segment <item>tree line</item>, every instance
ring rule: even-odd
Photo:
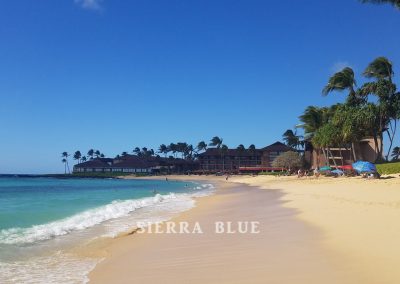
[[[95,159],[96,158],[103,158],[106,156],[98,150],[90,149],[87,153],[87,155],[82,155],[81,151],[78,150],[74,152],[73,157],[73,159],[77,161],[78,164],[84,162]],[[61,154],[62,159],[63,160],[61,160],[64,165],[64,173],[70,173],[69,161],[69,157],[72,155],[65,151]]]
[[[161,144],[158,149],[157,152],[153,149],[145,147],[135,147],[131,152],[131,154],[144,158],[155,157],[161,157],[162,154],[166,158],[174,159],[195,160],[198,156],[198,155],[206,151],[209,147],[217,149],[222,158],[224,158],[229,148],[226,144],[223,143],[223,139],[218,136],[213,136],[209,143],[201,141],[195,146],[185,142],[181,142],[165,144]],[[98,150],[90,149],[87,153],[87,155],[83,155],[80,150],[74,151],[73,158],[78,164],[98,158],[105,158],[105,155]],[[69,160],[70,154],[66,151],[61,154],[65,174],[70,173]],[[256,146],[252,143],[247,149],[242,143],[235,149],[240,153],[248,152],[255,154]],[[114,158],[119,159],[131,155],[126,150]]]

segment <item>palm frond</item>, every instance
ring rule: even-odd
[[[336,73],[332,76],[330,78],[327,85],[323,88],[322,93],[325,96],[329,94],[330,92],[335,91],[342,91],[347,89],[352,93],[356,84],[356,82],[354,76],[354,71],[349,67],[347,67],[342,70]]]
[[[362,3],[366,3],[381,4],[390,4],[399,9],[400,9],[400,0],[361,0]]]
[[[392,64],[387,58],[383,57],[379,57],[374,60],[374,61],[370,63],[363,73],[364,76],[368,78],[384,79],[388,79],[392,77],[394,73],[393,72]]]

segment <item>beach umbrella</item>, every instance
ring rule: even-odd
[[[325,167],[321,167],[320,170],[321,171],[331,171],[332,169],[332,168],[328,166],[323,166]]]
[[[342,170],[338,169],[334,170],[331,172],[338,175],[343,175],[344,173]]]
[[[377,171],[376,168],[376,166],[372,163],[365,161],[358,161],[352,164],[352,165],[354,169],[355,170],[359,173],[368,173],[372,172],[373,173]]]
[[[338,166],[339,169],[344,170],[351,170],[354,168],[350,165],[345,165],[343,166]]]

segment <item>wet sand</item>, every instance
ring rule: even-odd
[[[291,200],[297,196],[288,189],[292,183],[307,186],[315,181],[288,180],[272,177],[232,177],[227,183],[223,177],[174,177],[181,179],[207,180],[216,183],[218,190],[215,195],[198,199],[196,208],[182,214],[173,220],[177,225],[181,221],[188,221],[191,229],[198,221],[204,234],[158,234],[150,233],[126,235],[110,241],[102,248],[106,257],[89,275],[91,283],[132,283],[136,282],[149,283],[382,283],[379,279],[389,280],[384,283],[396,283],[393,275],[386,278],[377,272],[374,278],[371,273],[362,274],[371,268],[362,263],[376,263],[375,259],[363,260],[364,255],[360,255],[360,265],[354,265],[352,253],[331,244],[329,231],[318,223],[307,219],[317,217],[306,217],[302,206],[316,205],[296,203]],[[216,234],[215,229],[215,221],[231,222],[234,224],[239,221],[259,221],[259,234],[244,233]],[[318,188],[327,183],[320,180]]]

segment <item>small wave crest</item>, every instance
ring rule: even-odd
[[[157,194],[157,196],[133,200],[114,201],[109,204],[89,210],[83,212],[64,219],[41,225],[37,225],[27,228],[16,228],[4,229],[0,231],[0,244],[27,244],[50,239],[58,236],[65,235],[73,231],[82,230],[99,224],[112,219],[123,217],[138,209],[161,203],[172,199],[176,199],[178,197],[173,193],[166,195]]]
[[[194,189],[197,190],[190,194],[191,197],[203,197],[208,196],[214,193],[215,192],[215,188],[213,184],[197,184]]]
[[[117,200],[103,206],[87,210],[67,218],[44,224],[34,226],[27,228],[16,228],[4,229],[0,231],[0,244],[12,245],[21,244],[31,244],[40,241],[48,240],[59,236],[66,235],[72,232],[86,229],[110,220],[116,219],[130,215],[134,211],[138,209],[163,205],[171,207],[175,207],[176,211],[184,211],[195,205],[191,199],[211,195],[215,190],[213,184],[197,184],[193,191],[189,193],[184,193],[178,194],[172,193],[165,195],[157,194],[153,197],[149,197],[145,198],[128,200]]]

